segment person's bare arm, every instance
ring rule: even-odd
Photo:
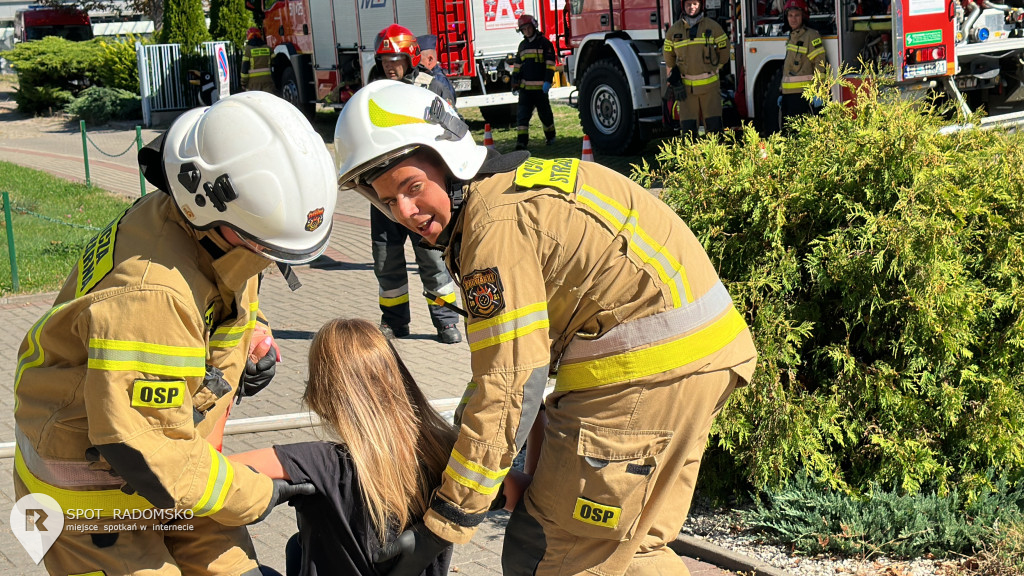
[[[247,465],[273,479],[291,480],[281,464],[273,448],[261,448],[227,456],[230,460]]]

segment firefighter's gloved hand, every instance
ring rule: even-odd
[[[245,369],[238,390],[238,400],[244,397],[249,397],[254,395],[269,385],[276,372],[277,352],[274,348],[270,347],[258,361],[254,362],[251,358],[247,359]]]
[[[551,82],[544,82],[542,85],[542,91],[544,94],[548,94],[552,84]]]
[[[672,86],[673,91],[676,101],[685,101],[687,97],[686,87],[680,81],[680,83]]]
[[[823,107],[824,103],[821,97],[815,96],[812,102],[812,106],[817,109]]]
[[[306,483],[292,484],[285,480],[281,479],[273,479],[273,492],[267,509],[252,523],[258,523],[265,519],[272,511],[277,506],[290,500],[295,497],[312,495],[316,493],[314,485],[310,483]]]
[[[374,563],[380,572],[388,576],[417,576],[451,543],[434,534],[423,523],[418,523],[410,529],[405,531],[394,541],[383,545],[373,558]]]

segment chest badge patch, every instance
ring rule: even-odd
[[[474,317],[485,319],[497,315],[505,306],[502,284],[498,270],[494,267],[481,270],[475,270],[462,278],[462,286],[468,310]]]

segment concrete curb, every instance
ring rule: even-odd
[[[32,305],[46,303],[52,303],[59,292],[51,292],[26,294],[0,297],[0,307],[11,307],[25,305]]]
[[[669,548],[681,556],[685,556],[706,562],[727,570],[741,573],[745,576],[792,576],[790,573],[767,564],[758,559],[711,543],[697,537],[680,534],[675,541],[669,544]]]

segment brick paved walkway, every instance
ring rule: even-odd
[[[372,269],[368,223],[369,204],[356,194],[341,192],[334,219],[335,226],[327,253],[313,264],[296,268],[303,286],[293,293],[273,267],[261,290],[261,304],[273,326],[283,357],[272,387],[234,408],[231,419],[304,412],[300,402],[305,376],[305,359],[311,337],[325,321],[338,316],[378,319],[377,288]],[[397,341],[397,347],[430,399],[459,397],[470,376],[467,344],[445,345],[436,342],[424,302],[412,309],[412,337]],[[84,181],[80,133],[51,121],[44,130],[6,130],[4,109],[0,108],[0,160],[46,171],[70,180]],[[49,307],[54,294],[0,300],[0,348],[7,359],[0,366],[0,443],[13,441],[13,376],[16,353],[25,332]],[[456,547],[452,570],[470,576],[488,576],[501,573],[499,557],[507,513],[491,513],[471,543]],[[0,574],[45,574],[13,538],[8,522],[13,503],[12,458],[0,459]],[[284,543],[295,530],[293,510],[282,506],[265,521],[250,528],[261,562],[284,572]],[[139,196],[139,181],[133,153],[112,160],[90,151],[93,184],[127,197]],[[318,438],[315,431],[308,429],[289,430],[226,436],[224,453]],[[91,140],[108,152],[122,151],[134,137],[134,128],[90,131]],[[693,575],[722,576],[728,573],[706,564],[686,559]],[[410,294],[422,292],[418,276],[410,270]],[[143,135],[146,142],[158,133],[146,130]],[[407,261],[414,262],[410,247]]]

